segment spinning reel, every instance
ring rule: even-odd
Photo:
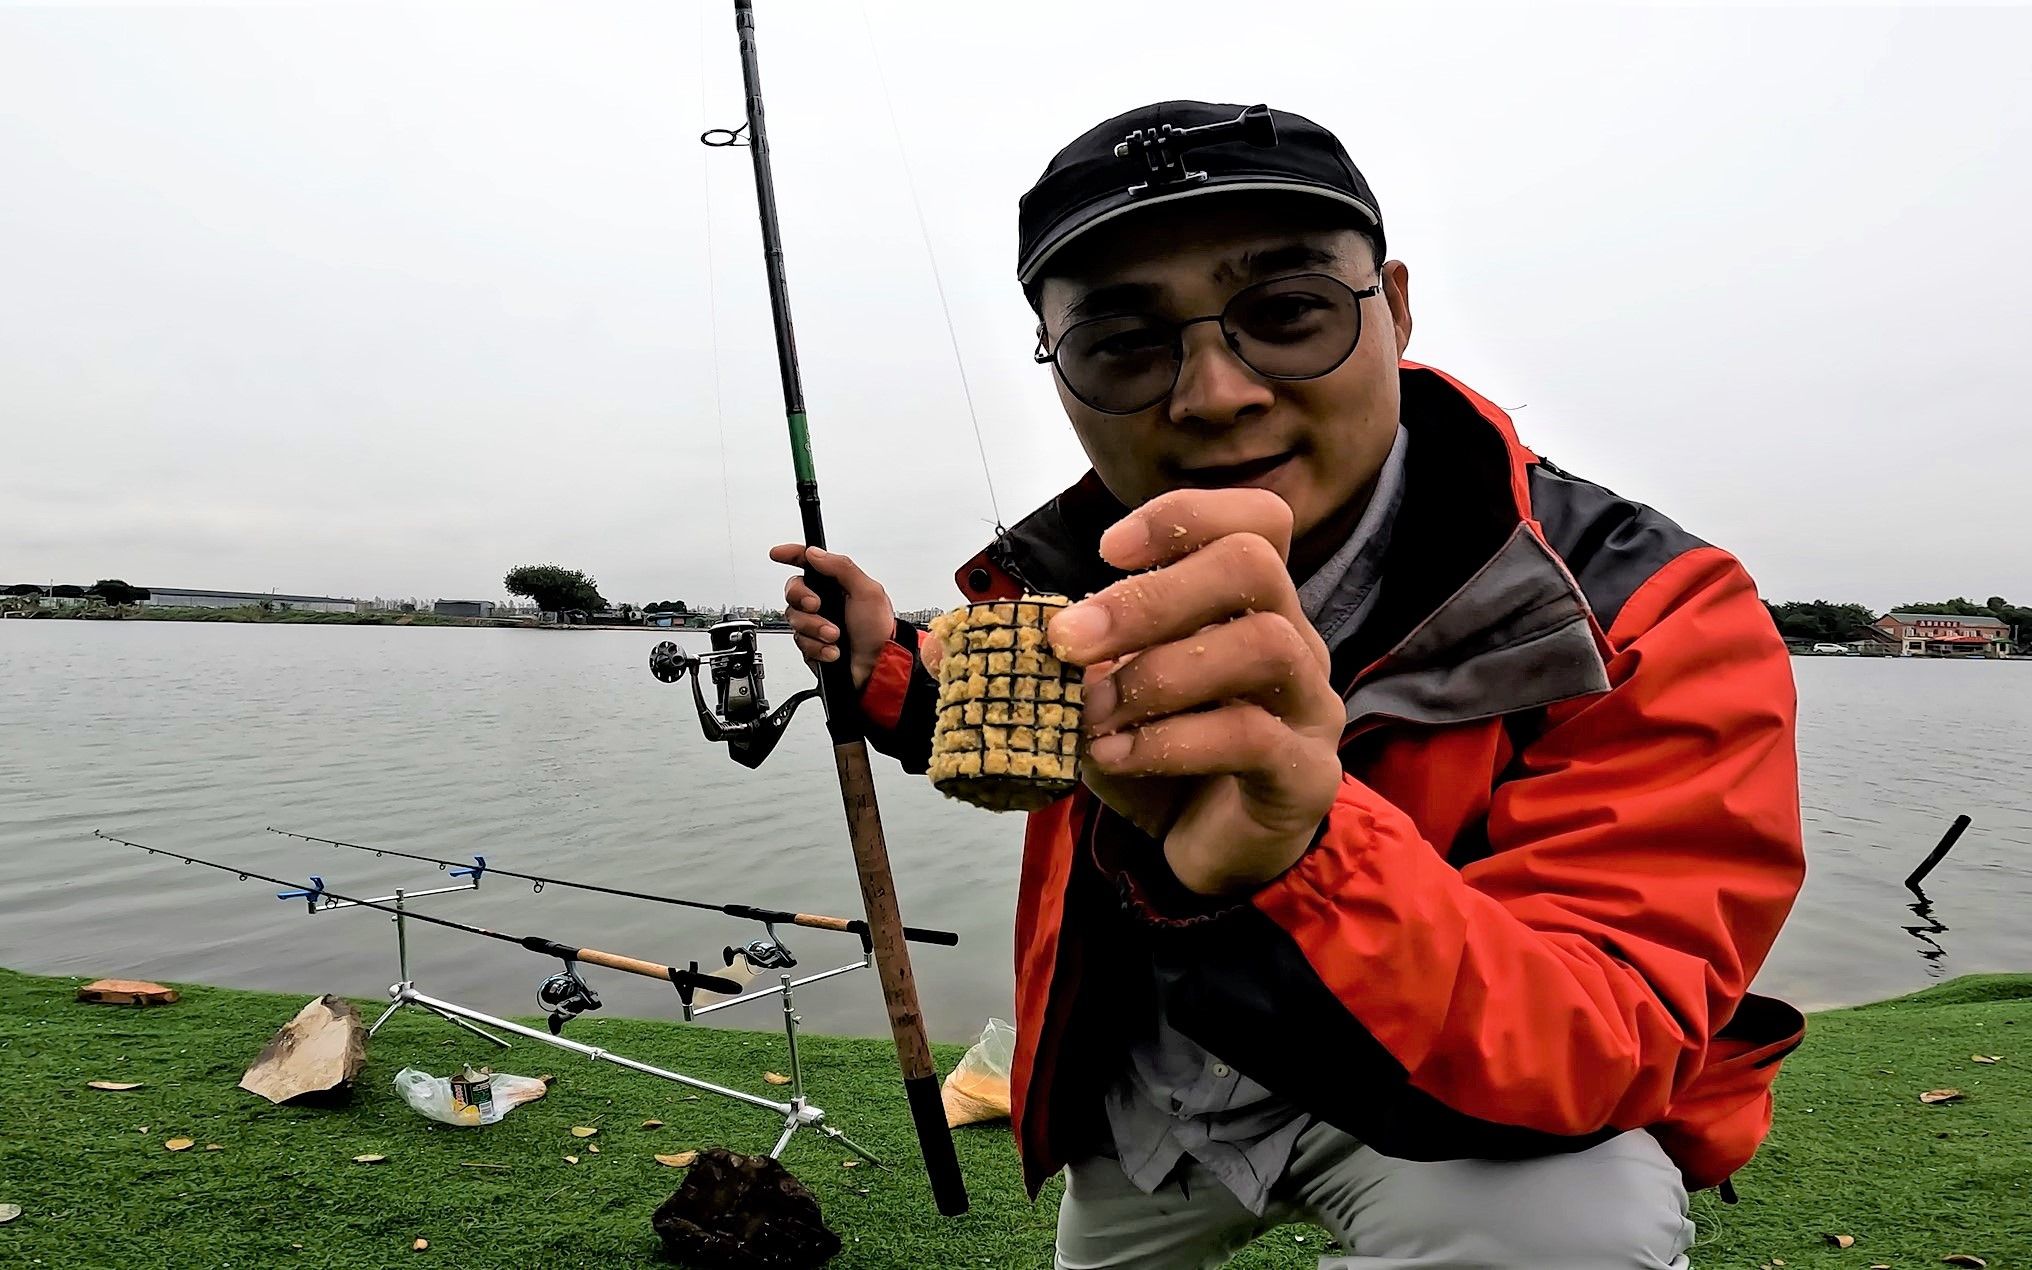
[[[737,957],[744,957],[750,966],[758,970],[794,968],[798,964],[796,958],[777,936],[772,923],[765,923],[765,936],[755,939],[740,947],[729,946],[724,949],[724,963],[732,968]]]
[[[603,1007],[600,998],[578,974],[574,962],[567,960],[564,969],[545,980],[538,988],[537,997],[540,1006],[546,1011],[549,1030],[553,1036],[560,1035],[565,1024],[582,1013]]]
[[[710,629],[711,651],[693,655],[671,640],[658,643],[650,654],[650,673],[661,682],[674,683],[690,674],[702,732],[709,741],[726,743],[734,760],[750,768],[758,767],[774,749],[798,706],[820,694],[817,688],[801,690],[771,714],[765,691],[763,662],[757,647],[757,627],[752,621],[736,620],[719,623]],[[700,670],[709,667],[715,690],[716,706],[708,706],[700,682]]]

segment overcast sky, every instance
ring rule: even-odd
[[[1876,607],[1956,593],[2030,600],[2032,95],[2024,90],[2032,11],[1551,7],[1531,11],[1309,3],[1022,4],[757,0],[791,286],[831,537],[886,579],[903,608],[947,603],[952,569],[987,537],[993,515],[904,169],[914,170],[1005,516],[1012,520],[1078,477],[1084,463],[1031,350],[1031,318],[1012,279],[1015,200],[1059,144],[1108,114],[1160,97],[1270,102],[1336,129],[1378,192],[1395,254],[1412,268],[1416,358],[1447,368],[1509,408],[1533,446],[1740,554],[1770,598],[1853,598]],[[361,595],[496,596],[508,565],[546,560],[589,570],[611,599],[762,602],[781,593],[765,547],[798,534],[745,151],[702,149],[700,129],[738,124],[742,106],[730,3],[0,8],[0,582],[52,579]]]

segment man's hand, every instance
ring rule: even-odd
[[[1149,501],[1109,529],[1100,540],[1101,555],[1118,569],[1141,571],[1057,615],[1049,632],[1058,653],[1086,670],[1084,781],[1110,806],[1163,843],[1167,861],[1180,882],[1198,894],[1215,895],[1253,889],[1289,868],[1308,847],[1333,801],[1343,774],[1336,751],[1345,709],[1329,678],[1329,652],[1304,615],[1286,565],[1292,531],[1291,509],[1273,493],[1254,489],[1178,490]]]
[[[895,631],[895,614],[885,588],[844,555],[795,544],[782,544],[770,550],[771,561],[812,570],[839,583],[846,594],[845,619],[851,655],[853,685],[857,691],[865,687],[882,648]],[[800,652],[812,663],[831,663],[839,658],[840,628],[819,614],[820,598],[799,574],[787,580],[785,587],[786,614]]]

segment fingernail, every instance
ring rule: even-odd
[[[839,637],[840,632],[835,626],[827,625],[821,629],[821,638],[830,641],[836,641]]]
[[[1104,723],[1118,702],[1118,691],[1113,677],[1104,677],[1089,685],[1086,690],[1084,717],[1089,727]]]
[[[1104,532],[1098,544],[1101,555],[1112,562],[1119,558],[1134,556],[1146,550],[1150,543],[1149,527],[1139,515],[1119,521]]]
[[[1110,622],[1108,611],[1096,605],[1083,603],[1071,607],[1058,614],[1051,622],[1049,631],[1055,652],[1062,657],[1098,642],[1107,632]]]
[[[1094,761],[1104,764],[1118,762],[1128,755],[1133,745],[1133,738],[1127,734],[1117,734],[1095,739],[1089,746],[1089,753]]]
[[[828,662],[835,661],[839,658],[840,653],[838,648],[833,646],[828,646],[822,650],[821,659]]]

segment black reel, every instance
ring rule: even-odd
[[[744,957],[751,966],[758,970],[794,968],[798,963],[791,951],[777,938],[772,924],[765,923],[766,935],[739,947],[727,946],[723,953],[725,964],[731,967],[737,956]]]
[[[559,1035],[567,1022],[585,1012],[602,1008],[601,998],[579,976],[573,963],[567,962],[564,969],[545,980],[537,990],[538,1003],[547,1013],[548,1026],[552,1035]]]
[[[751,621],[733,620],[710,627],[711,650],[703,654],[691,654],[672,641],[662,641],[650,652],[649,669],[660,682],[675,683],[689,674],[702,730],[707,740],[725,743],[735,760],[750,768],[758,767],[774,749],[799,705],[819,695],[817,688],[800,691],[772,713],[766,696],[763,661],[757,647],[758,627]],[[707,704],[700,681],[702,669],[709,668],[715,691],[715,705]]]

